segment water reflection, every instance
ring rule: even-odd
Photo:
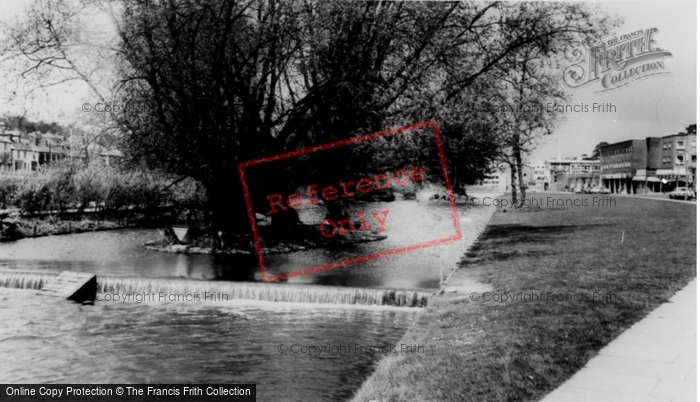
[[[188,255],[146,250],[141,246],[144,242],[160,238],[160,232],[150,229],[126,229],[120,230],[45,237],[0,243],[0,268],[57,271],[68,270],[116,275],[155,277],[182,277],[195,279],[241,281],[259,281],[260,277],[256,256],[241,256],[192,254]],[[408,246],[455,235],[455,230],[448,204],[410,201],[398,201],[389,203],[368,203],[361,206],[366,211],[389,210],[386,225],[388,239],[379,242],[365,243],[329,249],[316,249],[266,256],[265,260],[268,273],[272,275],[318,266],[323,264]],[[462,229],[465,233],[464,240],[299,277],[290,278],[288,282],[325,285],[385,288],[424,289],[436,288],[439,284],[440,267],[451,268],[459,260],[473,236],[467,223]],[[486,216],[493,210],[489,207],[460,205],[458,209],[461,222],[469,221],[476,216]],[[308,210],[301,213],[301,219],[309,224],[323,219],[318,211]]]

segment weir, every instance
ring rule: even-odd
[[[279,302],[395,306],[402,307],[427,307],[429,293],[412,290],[397,290],[333,287],[306,285],[208,281],[181,279],[125,277],[97,275],[97,292],[105,294],[155,294],[156,302],[160,293],[171,295],[199,295],[198,301],[222,301],[216,295],[226,294],[226,300],[251,300]],[[58,273],[0,271],[0,287],[39,290],[58,275]]]

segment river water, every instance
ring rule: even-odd
[[[278,303],[250,304],[233,302],[195,303],[130,303],[118,304],[98,303],[94,306],[83,306],[68,302],[51,302],[26,290],[0,288],[0,373],[1,383],[256,383],[259,401],[335,401],[349,398],[371,372],[372,364],[382,357],[381,348],[396,344],[416,315],[415,309],[394,309],[312,308]],[[302,346],[317,346],[320,351],[324,345],[337,346],[322,353],[308,354]],[[280,353],[280,344],[288,348],[286,353]]]
[[[254,281],[261,277],[255,256],[210,255],[195,254],[189,255],[150,251],[140,247],[145,241],[160,239],[160,231],[151,229],[126,229],[119,230],[24,239],[9,243],[0,243],[0,269],[13,269],[39,271],[59,271],[66,270],[147,277],[177,277],[213,280]],[[362,243],[335,249],[316,249],[264,256],[269,275],[294,271],[355,257],[363,256],[454,236],[456,232],[448,202],[395,201],[388,203],[366,203],[356,207],[369,217],[372,211],[387,211],[386,230],[387,239],[378,242]],[[491,207],[459,205],[460,226],[465,233],[465,240],[390,256],[371,261],[303,276],[291,278],[287,282],[326,285],[381,288],[414,289],[436,289],[439,285],[440,267],[449,268],[464,254],[474,216],[490,213]],[[304,210],[299,214],[304,223],[317,224],[324,216],[316,210]]]
[[[397,343],[420,312],[419,308],[363,307],[234,301],[125,303],[98,302],[93,306],[51,301],[28,290],[0,288],[0,383],[257,383],[259,401],[334,401],[348,399],[372,371],[375,363]],[[143,242],[158,238],[158,231],[132,229],[27,239],[0,244],[0,270],[53,272],[68,270],[102,274],[159,278],[180,277],[203,280],[255,280],[258,274],[254,260],[210,255],[186,255],[147,251],[140,246]],[[466,236],[462,241],[288,280],[315,286],[330,285],[406,289],[435,289],[439,285],[439,266],[453,267],[477,233],[470,228],[475,221],[483,222],[493,209],[484,207],[459,206],[459,218]],[[388,238],[384,241],[355,245],[342,250],[310,250],[267,257],[268,269],[273,273],[287,272],[336,259],[369,254],[454,235],[454,226],[447,204],[410,201],[364,204],[364,211],[389,210],[386,226]],[[316,346],[320,353],[305,347]]]

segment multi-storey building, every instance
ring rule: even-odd
[[[661,154],[662,148],[662,139],[659,137],[649,137],[645,139],[646,153],[646,167],[643,169],[637,169],[633,178],[633,191],[636,193],[658,193],[662,192],[662,181],[657,175],[657,170],[662,168],[662,158]]]
[[[532,165],[533,169],[532,173],[532,177],[531,181],[533,186],[540,191],[548,191],[550,184],[550,176],[546,166],[546,161],[537,160]]]
[[[511,170],[507,163],[498,163],[494,162],[491,166],[491,170],[478,185],[481,187],[486,187],[489,189],[503,191],[509,191],[512,189]],[[522,165],[523,176],[523,180],[529,188],[537,185],[533,179],[533,167],[527,162]]]
[[[23,134],[18,130],[10,130],[4,123],[0,122],[0,169],[4,170],[19,171],[34,171],[41,165],[62,159],[66,157],[67,146],[63,137],[50,133],[43,134],[38,132]]]
[[[680,133],[673,135],[665,136],[661,138],[661,150],[660,154],[661,160],[660,167],[656,171],[656,176],[664,183],[663,190],[669,190],[678,186],[685,186],[692,182],[693,189],[695,189],[694,180],[697,152],[696,147],[696,134]]]
[[[8,139],[8,138],[0,136],[0,171],[8,171],[13,170],[12,155],[12,149],[13,142]]]
[[[14,143],[12,146],[11,155],[14,171],[29,171],[36,170],[38,164],[37,155],[32,148],[32,147],[23,143]]]
[[[634,184],[637,171],[646,171],[647,165],[647,149],[646,140],[628,140],[601,147],[601,177],[603,184],[606,188],[610,189],[612,193],[630,193],[635,192]]]
[[[629,140],[605,146],[601,150],[601,164],[603,184],[614,193],[651,193],[669,191],[678,186],[684,186],[688,183],[693,182],[696,166],[696,134],[680,133],[663,137],[649,137],[643,140]]]
[[[548,189],[556,191],[572,191],[578,189],[584,189],[599,185],[600,181],[600,160],[559,159],[545,161],[545,169],[548,173],[549,181]]]

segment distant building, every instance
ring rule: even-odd
[[[694,177],[696,170],[696,159],[697,155],[696,134],[681,133],[662,137],[649,137],[643,140],[628,140],[605,146],[601,148],[601,177],[603,181],[603,185],[614,193],[653,193],[670,191],[677,186],[685,186],[691,183],[691,187],[695,189]]]
[[[532,183],[534,184],[531,186],[541,191],[548,191],[551,185],[550,183],[551,177],[545,161],[538,160],[538,161],[533,162]]]
[[[22,133],[18,130],[12,130],[4,123],[0,121],[0,169],[8,171],[12,171],[29,172],[34,171],[40,166],[51,162],[60,160],[66,157],[68,148],[64,137],[49,132],[43,134],[38,132],[26,133]],[[9,152],[9,157],[5,155]]]
[[[656,170],[656,176],[661,180],[666,182],[664,188],[665,191],[680,186],[687,186],[692,181],[691,187],[695,190],[695,177],[697,158],[696,134],[681,133],[673,135],[665,136],[661,138],[661,167]]]
[[[8,138],[0,136],[0,171],[9,171],[13,170],[12,153],[12,147],[13,143]]]
[[[20,142],[21,143],[13,143],[11,154],[13,170],[16,171],[31,171],[36,170],[38,163],[37,156],[31,146]]]
[[[500,162],[502,163],[493,162],[490,171],[478,185],[481,187],[486,187],[493,190],[504,191],[511,191],[512,187],[511,172],[510,166],[506,163]],[[523,174],[523,180],[528,187],[536,186],[536,183],[534,179],[534,169],[528,162],[524,163],[522,168]],[[516,175],[516,186],[517,184],[517,173]]]
[[[639,181],[638,171],[646,171],[647,163],[647,149],[646,140],[628,140],[601,147],[601,178],[605,187],[609,189],[613,193],[631,193],[635,192],[633,181]]]
[[[105,164],[105,165],[109,166],[113,166],[114,165],[123,158],[123,154],[121,151],[114,149],[110,150],[104,151],[100,154],[100,156]]]
[[[549,184],[547,190],[558,191],[572,191],[576,189],[584,189],[600,185],[600,160],[558,159],[545,161],[545,170],[549,180]]]

